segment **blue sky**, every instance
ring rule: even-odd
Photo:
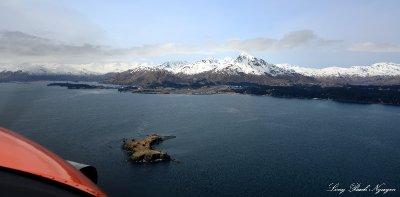
[[[222,58],[228,56],[233,57],[244,51],[273,63],[288,63],[313,67],[365,65],[377,62],[400,62],[400,1],[393,0],[333,1],[324,0],[260,1],[253,0],[243,1],[210,0],[196,1],[171,0],[167,1],[138,0],[132,1],[67,0],[63,1],[38,0],[34,1],[22,0],[5,0],[0,3],[0,56],[3,62],[9,63],[25,61],[46,62],[57,61],[64,62],[129,61],[148,61],[158,63],[171,60],[183,60],[192,61],[204,58]]]

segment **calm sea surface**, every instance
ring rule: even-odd
[[[69,90],[59,87],[47,87],[45,81],[32,83],[0,83],[0,125],[13,130],[43,145],[66,159],[94,165],[99,171],[99,186],[111,196],[245,196],[377,196],[372,192],[346,192],[341,195],[336,192],[327,191],[330,183],[339,183],[341,188],[348,188],[351,183],[361,183],[363,188],[369,184],[372,188],[379,184],[386,183],[382,188],[394,188],[398,191],[388,193],[384,196],[400,196],[400,107],[380,105],[348,104],[324,100],[285,99],[244,95],[153,95],[122,93],[112,90]],[[140,165],[129,163],[125,154],[121,149],[122,138],[141,137],[153,133],[178,136],[155,147],[168,153],[180,162],[161,163],[153,165]]]

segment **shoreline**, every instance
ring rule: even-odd
[[[337,87],[323,87],[315,85],[274,86],[251,84],[217,85],[194,86],[186,85],[152,86],[150,85],[145,87],[139,86],[105,86],[101,84],[95,85],[84,83],[73,83],[65,82],[63,83],[50,83],[46,86],[56,86],[65,87],[69,89],[115,89],[119,92],[127,92],[137,94],[175,94],[198,95],[211,95],[215,94],[244,95],[269,96],[279,98],[292,98],[314,100],[330,100],[343,103],[372,104],[382,104],[387,105],[400,106],[400,85],[382,86],[375,86],[349,85]]]

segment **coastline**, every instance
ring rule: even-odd
[[[137,86],[121,86],[107,87],[101,84],[96,85],[83,83],[70,83],[50,83],[46,86],[56,86],[65,87],[68,89],[115,89],[119,92],[126,92],[138,94],[176,94],[199,95],[228,94],[237,94],[263,96],[270,96],[280,98],[293,98],[315,100],[331,100],[344,103],[373,104],[380,104],[400,106],[400,85],[383,86],[361,85],[350,85],[330,87],[325,87],[314,85],[273,86],[252,84],[237,84],[209,85],[199,86],[175,84],[161,85]]]

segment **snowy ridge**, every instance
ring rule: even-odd
[[[142,70],[152,71],[163,70],[176,74],[194,75],[206,72],[212,72],[222,74],[235,75],[240,73],[256,75],[263,75],[268,74],[273,76],[290,74],[294,72],[291,70],[286,70],[269,63],[261,59],[256,58],[243,52],[236,58],[226,58],[219,60],[209,59],[198,61],[191,63],[179,61],[175,62],[167,62],[160,65],[150,66],[151,65],[144,66],[140,66],[132,68],[130,72],[134,72]]]
[[[178,61],[172,61],[157,65],[149,63],[103,63],[99,64],[95,63],[85,64],[35,64],[5,65],[0,65],[0,72],[5,71],[23,71],[31,74],[44,75],[55,75],[59,74],[76,75],[100,75],[112,72],[122,72],[127,71],[131,72],[146,71],[166,71],[175,74],[193,75],[208,72],[219,74],[230,75],[246,74],[257,75],[286,76],[292,76],[298,74],[306,76],[319,78],[324,77],[362,77],[385,76],[400,76],[400,64],[390,63],[378,63],[367,66],[356,66],[345,68],[341,67],[313,68],[303,67],[287,64],[271,64],[261,59],[252,56],[243,52],[236,58],[232,58],[228,57],[220,60],[212,59],[207,59],[194,62]]]
[[[146,63],[142,64],[138,63],[110,63],[98,64],[94,63],[86,64],[58,64],[46,63],[44,64],[22,64],[10,66],[8,65],[0,65],[0,72],[5,71],[9,71],[14,72],[19,71],[28,72],[29,74],[40,75],[73,75],[100,75],[112,72],[123,72],[132,68],[137,67],[146,66],[150,64]]]
[[[277,64],[276,66],[286,70],[292,70],[297,73],[305,76],[316,77],[363,77],[386,76],[400,76],[400,64],[391,63],[387,63],[383,62],[384,63],[377,63],[367,66],[353,66],[348,68],[338,67],[330,67],[318,69],[316,68],[310,68],[297,66],[286,64]]]

